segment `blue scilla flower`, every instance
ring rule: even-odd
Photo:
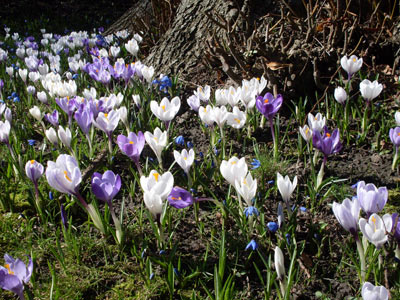
[[[246,250],[250,249],[254,251],[258,248],[258,245],[255,240],[251,240],[247,245],[245,249]]]
[[[49,191],[49,199],[51,200],[55,199],[54,198],[52,191]]]
[[[13,100],[13,102],[20,102],[20,98],[18,97],[14,97]]]
[[[17,92],[13,91],[15,92],[12,92],[11,97],[18,97],[18,96]]]
[[[259,212],[258,212],[257,208],[254,207],[254,206],[251,206],[247,207],[244,211],[246,218],[248,218],[250,216],[254,215],[259,216]]]
[[[359,182],[356,183],[351,186],[352,189],[356,189],[358,186],[358,184]]]
[[[289,233],[288,232],[285,236],[286,238],[287,244],[290,245],[290,237],[291,237]]]
[[[72,76],[73,79],[77,79],[79,76],[79,74],[75,74]]]
[[[258,160],[254,158],[252,162],[250,163],[252,166],[251,170],[252,169],[256,169],[260,167],[261,166],[261,162]]]
[[[274,180],[271,180],[267,182],[268,184],[273,185],[274,184]]]
[[[151,280],[154,278],[155,274],[153,273],[151,273],[149,277],[150,281]]]
[[[36,140],[32,139],[28,139],[28,142],[30,146],[34,146],[36,142]]]
[[[194,146],[192,142],[188,141],[187,143],[187,147],[190,149],[194,147]]]
[[[307,208],[303,206],[301,206],[300,209],[301,212],[306,212],[307,210]]]
[[[159,86],[160,91],[165,91],[163,92],[168,93],[168,88],[171,87],[172,87],[172,82],[170,78],[166,75],[164,75],[160,81],[159,84],[160,82],[160,88]]]
[[[275,233],[278,229],[279,227],[277,223],[275,222],[271,222],[267,223],[267,226],[269,230],[273,233]]]
[[[176,139],[175,137],[175,142],[177,145],[184,146],[185,142],[184,137],[182,135],[178,136]]]

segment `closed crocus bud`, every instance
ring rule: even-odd
[[[341,65],[344,70],[348,73],[348,78],[350,79],[352,75],[358,71],[361,67],[363,63],[363,59],[362,58],[358,59],[358,57],[354,55],[353,55],[349,58],[346,57],[348,56],[343,56],[341,59]]]
[[[34,160],[31,160],[27,162],[25,166],[25,171],[28,178],[35,184],[37,184],[38,179],[42,176],[44,172],[44,168],[43,165],[38,162]]]
[[[58,139],[56,131],[51,127],[50,129],[46,130],[46,133],[45,133],[48,140],[55,146],[59,145],[58,144]]]
[[[389,136],[392,142],[395,146],[395,147],[399,147],[400,145],[400,127],[395,127],[397,128],[391,128],[389,132]]]
[[[14,71],[13,67],[6,67],[6,72],[11,78],[13,76],[14,72]]]
[[[162,132],[160,128],[157,127],[154,132],[154,135],[150,132],[146,131],[144,134],[145,139],[147,143],[151,148],[156,155],[159,162],[163,161],[162,160],[161,154],[163,150],[166,146],[168,141],[167,131]]]
[[[40,78],[40,74],[37,72],[30,72],[28,76],[31,81],[34,82],[38,81]]]
[[[11,124],[12,122],[13,116],[12,118],[12,113],[11,109],[7,107],[5,110],[4,115],[5,119]]]
[[[154,68],[155,67],[151,66],[150,67],[144,66],[141,71],[144,78],[149,84],[150,82],[151,84],[154,73]]]
[[[376,81],[372,82],[366,79],[364,79],[360,84],[360,91],[363,98],[368,102],[373,100],[374,99],[382,92],[383,88],[382,84],[379,84],[378,81],[374,80]]]
[[[359,201],[356,199],[351,200],[347,198],[341,204],[334,202],[332,206],[333,211],[335,216],[338,221],[343,227],[343,228],[351,233],[351,234],[356,235],[357,233],[358,224],[360,208]]]
[[[383,286],[375,286],[369,282],[365,282],[363,285],[361,294],[363,299],[364,300],[388,300],[389,298],[389,293],[387,289]]]
[[[245,161],[245,158],[238,159],[237,157],[233,156],[233,157],[228,160],[229,161],[223,160],[221,163],[220,167],[220,171],[223,177],[233,186],[235,186],[235,182],[236,180],[241,181],[246,175],[248,171],[248,167]]]
[[[282,250],[277,246],[276,247],[274,253],[274,258],[275,268],[277,273],[277,277],[280,281],[284,280],[285,274],[284,258]]]
[[[345,90],[341,87],[337,87],[334,92],[334,97],[337,102],[341,104],[344,104],[347,98],[347,94]]]
[[[112,132],[113,132],[118,125],[120,118],[119,112],[115,110],[112,110],[108,113],[106,113],[100,112],[97,117],[95,121],[93,121],[93,124],[98,128],[104,132],[109,136],[110,136]]]
[[[139,46],[136,40],[134,39],[132,39],[125,44],[125,48],[131,55],[136,56],[138,51],[139,51]]]
[[[144,147],[145,143],[145,139],[143,134],[140,130],[137,135],[135,133],[131,132],[127,135],[129,136],[119,135],[117,138],[117,143],[121,151],[129,157],[137,164],[138,164],[140,157],[140,155]]]
[[[27,89],[27,93],[31,95],[35,94],[36,90],[34,86],[28,86]]]
[[[115,175],[111,170],[108,170],[102,174],[95,172],[92,177],[91,185],[94,195],[99,199],[106,202],[111,208],[111,201],[116,195],[119,191],[121,187],[121,179],[119,175]]]
[[[135,104],[139,109],[141,104],[140,95],[134,95],[136,94],[132,95],[132,98]]]
[[[123,106],[118,109],[118,110],[120,117],[121,121],[123,122],[125,126],[129,126],[127,115],[127,108],[124,106]]]
[[[312,132],[308,126],[309,125],[304,125],[303,127],[299,127],[299,131],[301,135],[306,141],[307,142],[309,142],[311,140],[312,136]]]
[[[113,57],[117,57],[119,55],[120,51],[120,47],[116,46],[111,46],[110,48],[110,52]]]
[[[6,122],[0,121],[0,142],[7,144],[9,144],[9,138],[10,130],[11,126],[8,120],[4,121]]]
[[[249,172],[246,177],[240,180],[235,179],[235,186],[236,190],[246,202],[247,206],[252,206],[252,199],[255,197],[257,189],[257,180],[252,178],[252,176],[250,172]]]
[[[386,204],[388,197],[388,191],[386,187],[382,187],[376,188],[376,186],[371,183],[367,184],[366,185],[364,181],[360,181],[357,186],[357,198],[362,209],[367,215],[369,217],[371,214],[380,212]]]
[[[297,176],[294,177],[293,181],[292,183],[287,175],[286,174],[285,179],[278,171],[277,176],[277,185],[283,200],[287,203],[289,202],[291,196],[297,185]]]
[[[400,126],[400,112],[396,112],[395,115],[395,119],[397,127],[398,126]]]
[[[40,91],[42,92],[37,92],[37,97],[39,101],[45,104],[48,104],[47,95],[44,91]]]
[[[183,169],[186,174],[190,173],[189,172],[189,170],[194,161],[194,158],[195,154],[193,149],[190,149],[189,152],[185,149],[183,149],[181,153],[175,150],[174,151],[174,156],[175,160],[179,166]]]
[[[220,106],[222,107],[215,107],[213,108],[213,112],[214,120],[218,127],[221,128],[223,127],[226,122],[228,117],[228,113],[226,107],[224,106]]]
[[[36,106],[32,107],[34,108],[29,109],[30,114],[38,121],[40,122],[41,121],[43,116],[42,115],[40,109]]]
[[[27,80],[28,70],[26,69],[19,69],[18,72],[20,77],[25,84]]]
[[[69,148],[71,147],[71,138],[72,140],[71,132],[69,128],[65,128],[65,129],[61,126],[59,126],[58,132],[58,136],[62,143]]]

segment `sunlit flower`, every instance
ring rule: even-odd
[[[62,154],[57,158],[56,162],[49,161],[46,169],[46,177],[49,185],[58,191],[64,193],[74,195],[78,194],[79,185],[82,179],[81,172],[79,168],[78,164],[74,157],[66,154]]]
[[[72,137],[70,129],[67,126],[65,129],[61,126],[59,126],[58,132],[58,136],[62,143],[69,148],[71,147],[71,141]]]
[[[189,206],[193,204],[195,201],[191,193],[184,189],[176,186],[174,186],[167,198],[170,205],[178,209],[181,209]]]
[[[308,116],[308,125],[311,131],[315,131],[314,130],[321,132],[324,129],[326,121],[326,118],[321,115],[321,113],[317,113],[315,116],[311,113],[309,113]]]
[[[324,133],[322,136],[320,132],[321,131],[313,130],[313,146],[324,154],[324,160],[326,160],[329,155],[334,154],[340,151],[342,147],[342,145],[340,141],[340,138],[339,129],[335,129],[331,134],[328,130],[326,126],[324,129]]]
[[[353,55],[349,58],[346,57],[348,56],[343,56],[341,59],[341,65],[344,70],[348,73],[348,78],[350,79],[354,73],[356,73],[361,67],[363,63],[363,59],[362,58],[358,59],[357,56]]]
[[[360,181],[357,186],[357,199],[362,209],[367,215],[369,217],[371,214],[380,212],[384,207],[388,199],[388,191],[386,187],[382,187],[376,188],[376,186],[371,183],[367,184],[366,185],[364,181]]]
[[[208,126],[213,126],[213,125],[215,121],[213,108],[209,105],[205,106],[207,107],[200,106],[198,111],[200,119],[202,120],[202,122]]]
[[[334,97],[337,102],[341,104],[344,104],[347,99],[347,94],[345,90],[341,87],[336,87],[334,93]]]
[[[144,192],[152,192],[160,196],[162,200],[166,200],[172,189],[173,188],[174,180],[173,176],[171,172],[166,172],[163,174],[158,173],[156,170],[152,170],[148,177],[144,176],[141,176],[140,181],[141,186]]]
[[[227,122],[228,125],[236,129],[240,129],[241,128],[245,125],[246,121],[246,113],[242,111],[236,106],[234,108],[233,106],[233,111],[230,113],[228,113]]]
[[[162,132],[160,128],[157,127],[154,132],[154,135],[150,132],[146,131],[144,134],[145,139],[147,143],[151,148],[156,155],[159,162],[163,161],[162,160],[161,154],[163,150],[166,146],[168,141],[167,131]]]
[[[312,136],[312,130],[307,126],[309,125],[304,125],[303,127],[299,127],[299,131],[301,135],[307,143],[308,142],[311,140]]]
[[[236,190],[246,202],[247,206],[252,206],[252,200],[255,196],[257,191],[257,180],[253,178],[250,172],[249,172],[246,177],[242,178],[241,180],[235,179],[235,186]]]
[[[276,246],[275,248],[274,255],[274,259],[275,269],[277,273],[277,278],[282,281],[284,279],[285,273],[284,258],[282,250],[281,251],[280,247]]]
[[[366,79],[364,79],[360,84],[360,91],[363,98],[367,101],[371,101],[375,98],[382,92],[383,88],[382,84],[379,84],[378,81],[374,80],[376,81],[372,82]]]
[[[145,138],[142,132],[140,130],[137,135],[135,133],[131,132],[129,133],[127,137],[123,135],[119,135],[117,138],[117,143],[121,151],[130,158],[137,164],[139,163],[140,156],[145,144]]]
[[[260,113],[264,115],[268,120],[272,119],[279,110],[281,107],[283,102],[283,98],[282,95],[278,94],[276,98],[270,93],[267,93],[263,96],[258,96],[256,100],[256,106]]]
[[[115,110],[112,110],[108,113],[99,112],[99,113],[95,121],[93,121],[93,124],[98,128],[107,134],[107,136],[111,136],[111,133],[115,130],[118,125],[120,118],[119,112]]]
[[[255,240],[251,240],[247,245],[245,248],[245,250],[252,249],[250,250],[254,251],[258,249],[258,245]]]
[[[351,234],[356,235],[357,231],[359,217],[360,207],[359,203],[357,199],[351,200],[347,198],[340,204],[336,202],[333,202],[332,208],[335,216],[338,221],[343,227],[343,228],[351,233]]]
[[[297,185],[297,176],[294,177],[293,181],[292,183],[287,175],[284,178],[278,171],[277,176],[277,183],[278,189],[281,195],[283,200],[287,203],[289,202],[291,196]]]
[[[58,144],[58,139],[57,134],[54,128],[53,129],[52,127],[47,130],[46,130],[45,134],[48,140],[55,146],[59,145]]]
[[[389,293],[387,289],[383,286],[375,286],[369,282],[365,282],[363,285],[361,294],[363,299],[364,300],[388,300],[389,298]]]
[[[44,171],[44,169],[43,165],[38,162],[34,160],[31,160],[27,162],[25,166],[25,171],[28,178],[36,185],[39,178],[43,175]]]
[[[181,105],[181,102],[179,97],[174,97],[170,102],[168,98],[164,97],[159,104],[155,101],[151,101],[150,104],[150,108],[153,113],[156,117],[162,121],[167,122],[169,122],[175,117],[179,110]]]
[[[196,91],[194,91],[194,95],[198,97],[200,101],[207,103],[209,103],[208,102],[210,98],[210,94],[211,92],[210,87],[211,86],[207,85],[203,88],[204,87],[198,87]]]
[[[7,144],[9,144],[9,137],[11,126],[10,127],[10,123],[7,119],[6,121],[0,121],[0,142]]]
[[[233,186],[235,186],[235,182],[236,180],[241,181],[246,175],[248,171],[248,167],[245,161],[245,158],[238,159],[235,155],[227,161],[225,160],[224,159],[221,163],[220,167],[220,171],[223,177]]]
[[[176,162],[184,171],[187,175],[189,172],[189,170],[193,163],[195,154],[193,149],[191,149],[188,151],[185,149],[183,149],[181,153],[175,150],[174,151],[174,157]]]
[[[108,170],[102,174],[95,172],[92,177],[91,183],[91,187],[94,194],[97,198],[101,200],[106,202],[111,208],[112,206],[111,201],[116,195],[119,191],[121,187],[121,179],[119,175],[115,175],[111,170]]]
[[[359,221],[359,225],[360,229],[365,237],[379,249],[382,247],[382,246],[388,239],[386,232],[391,231],[392,227],[392,217],[388,214],[384,215],[383,219],[378,215],[374,213],[369,217],[368,221],[362,217]]]

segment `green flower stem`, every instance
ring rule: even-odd
[[[365,265],[366,265],[365,258],[364,250],[361,242],[357,235],[355,237],[357,246],[358,254],[359,252],[360,262],[361,274],[360,283],[361,285],[364,283],[365,279],[366,268]]]
[[[398,148],[396,145],[395,150],[395,154],[393,160],[392,166],[392,170],[394,171],[396,167],[398,158]]]

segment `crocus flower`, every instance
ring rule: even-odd
[[[322,116],[322,114],[321,113],[317,113],[315,116],[311,113],[309,113],[308,116],[308,125],[310,129],[310,130],[314,131],[315,130],[320,132],[324,129],[326,121],[326,118]]]
[[[78,164],[74,157],[66,154],[62,154],[57,158],[56,162],[49,161],[46,169],[46,177],[49,185],[58,191],[64,193],[74,195],[78,194],[79,185],[82,179],[81,172],[79,168]]]
[[[361,294],[363,299],[364,300],[388,300],[389,296],[389,293],[387,289],[383,286],[375,286],[369,282],[365,282],[363,285]]]
[[[353,55],[349,58],[346,57],[348,56],[343,56],[341,59],[341,65],[344,70],[348,73],[348,79],[350,79],[354,73],[356,73],[361,67],[363,63],[363,59],[362,58],[358,59],[357,56]]]
[[[246,175],[248,171],[248,167],[245,161],[245,158],[238,159],[237,157],[233,156],[233,157],[228,160],[229,161],[223,160],[221,163],[220,167],[220,171],[223,177],[233,186],[235,186],[235,182],[236,180],[241,181]]]
[[[207,104],[210,98],[211,90],[209,85],[207,85],[203,88],[204,87],[198,87],[196,91],[194,91],[194,95],[200,99],[201,101],[206,103]]]
[[[368,102],[372,101],[375,98],[380,94],[383,89],[383,86],[376,81],[372,82],[366,79],[364,79],[360,84],[360,91],[363,98]]]
[[[334,97],[337,102],[341,104],[344,104],[347,98],[347,94],[345,90],[341,87],[336,87],[334,91]]]
[[[277,273],[277,276],[278,280],[282,281],[284,279],[285,273],[284,258],[282,250],[281,251],[280,247],[276,246],[275,248],[274,255],[274,259],[275,269]]]
[[[171,191],[167,198],[170,205],[178,209],[181,209],[189,206],[193,204],[195,201],[191,193],[184,189],[176,186]]]
[[[121,151],[131,159],[135,162],[136,165],[138,165],[141,153],[144,147],[145,143],[145,138],[142,132],[140,130],[137,135],[135,133],[131,132],[129,133],[127,137],[123,135],[119,135],[117,138],[117,143]]]
[[[291,182],[287,174],[284,178],[278,171],[277,176],[277,180],[278,190],[279,190],[283,200],[288,204],[291,196],[297,185],[297,176],[294,177],[293,182]]]
[[[326,161],[328,156],[332,154],[336,153],[340,151],[342,147],[342,145],[340,142],[340,138],[339,129],[335,129],[332,133],[332,135],[328,130],[326,126],[325,126],[323,136],[319,131],[315,130],[313,132],[313,144],[315,148],[321,151],[324,155],[324,161]]]
[[[242,111],[236,106],[234,106],[233,109],[234,110],[230,113],[228,113],[227,120],[227,124],[232,127],[236,129],[240,129],[241,128],[245,125],[246,121],[246,113]]]
[[[336,202],[333,202],[332,208],[335,216],[338,221],[343,227],[344,229],[348,231],[354,236],[356,236],[357,232],[359,216],[360,208],[359,201],[356,199],[351,200],[347,198],[340,204]]]
[[[68,227],[68,220],[64,205],[62,203],[60,207],[61,216],[61,220],[64,227],[66,230]]]
[[[200,104],[200,100],[198,96],[194,95],[191,96],[187,99],[187,103],[191,109],[195,111],[196,112],[200,111],[199,110]]]
[[[94,115],[93,111],[88,107],[90,106],[83,105],[75,112],[74,117],[79,126],[84,134],[87,136],[91,127],[92,123],[94,119]]]
[[[59,126],[58,132],[58,136],[61,141],[66,147],[71,148],[71,141],[72,137],[71,132],[67,126],[65,129],[61,126]]]
[[[168,141],[167,131],[162,132],[160,128],[157,127],[154,132],[154,135],[150,132],[146,131],[144,134],[145,139],[147,143],[151,148],[156,155],[159,162],[160,162],[161,164],[162,160],[161,154]]]
[[[43,117],[40,110],[37,106],[32,107],[34,108],[29,109],[29,113],[38,121],[40,122],[41,121]]]
[[[125,44],[125,48],[131,55],[136,56],[138,51],[139,51],[139,47],[138,43],[135,39],[131,39]]]
[[[392,216],[392,221],[393,229],[392,227],[393,233],[393,234],[399,245],[400,243],[400,221],[399,214],[397,213],[393,213]]]
[[[21,300],[25,300],[23,292],[24,288],[24,283],[27,284],[31,277],[33,270],[33,261],[29,256],[29,263],[27,267],[21,259],[15,259],[9,255],[5,253],[4,258],[6,263],[4,267],[0,265],[0,286],[5,290],[11,291],[18,295]]]
[[[48,140],[55,146],[59,145],[58,144],[58,139],[56,131],[51,127],[50,129],[46,130],[45,134]]]
[[[212,114],[215,122],[219,128],[222,128],[227,120],[228,116],[228,114],[227,110],[225,106],[220,106],[222,107],[215,107],[213,108],[213,112]]]
[[[301,135],[306,141],[307,142],[309,142],[311,140],[312,136],[312,132],[308,126],[309,125],[304,125],[303,127],[299,127],[299,131]]]
[[[150,104],[150,108],[153,113],[157,118],[166,123],[166,128],[168,128],[168,125],[171,120],[175,117],[179,110],[181,105],[181,102],[179,97],[175,97],[170,101],[169,102],[168,98],[164,97],[159,104],[155,101],[151,101]]]
[[[392,227],[392,216],[388,214],[384,215],[383,219],[378,215],[374,213],[369,217],[368,221],[362,217],[359,221],[359,225],[360,229],[365,237],[379,249],[382,247],[382,246],[388,239],[386,232],[391,231]]]
[[[189,172],[189,170],[193,163],[195,154],[193,149],[190,149],[189,152],[185,149],[183,149],[181,153],[175,150],[174,151],[174,157],[176,162],[184,171],[187,175]]]
[[[55,109],[51,114],[49,113],[45,114],[44,119],[50,123],[57,128],[58,128],[59,124],[59,114],[57,110]]]
[[[200,106],[198,110],[199,116],[202,122],[208,126],[212,127],[215,121],[213,108],[209,105],[205,106],[207,107]]]
[[[28,178],[36,185],[39,178],[43,175],[44,171],[44,169],[43,165],[38,162],[34,160],[31,160],[27,162],[25,166],[25,171]]]
[[[37,97],[39,101],[45,104],[48,104],[47,94],[43,91],[39,92],[37,92]]]
[[[396,112],[395,115],[395,119],[397,127],[398,126],[400,126],[400,112]]]
[[[152,170],[148,177],[144,176],[141,176],[140,181],[141,186],[144,192],[152,192],[160,196],[162,200],[166,200],[173,187],[174,180],[173,176],[171,172],[166,172],[161,175],[156,170]]]
[[[400,127],[390,128],[389,135],[390,139],[397,149],[400,145]]]
[[[9,137],[11,126],[10,127],[10,123],[7,119],[5,122],[1,121],[0,122],[0,142],[4,143],[8,145],[9,143]]]
[[[367,184],[366,185],[364,181],[360,181],[357,186],[357,199],[362,209],[367,215],[369,217],[371,214],[380,212],[385,205],[388,199],[388,191],[386,187],[382,187],[376,188],[376,186],[371,183]]]
[[[104,201],[108,204],[111,209],[112,205],[111,201],[119,191],[121,187],[121,179],[119,175],[115,175],[111,170],[108,170],[102,174],[95,172],[92,177],[91,183],[91,187],[94,194],[100,200]]]
[[[159,194],[158,194],[153,191],[145,191],[144,194],[144,202],[146,206],[152,215],[159,221],[160,219],[163,208],[163,202]]]
[[[258,96],[256,100],[256,106],[259,111],[269,120],[271,120],[279,110],[281,107],[283,100],[283,99],[282,95],[278,94],[276,98],[270,93],[267,93],[263,96]]]
[[[244,176],[241,180],[235,179],[235,186],[237,193],[241,195],[242,198],[246,201],[247,205],[248,206],[252,206],[252,199],[255,197],[257,189],[257,180],[252,178],[252,176],[250,172],[249,172],[245,178]]]
[[[106,113],[100,112],[97,117],[95,121],[93,121],[93,124],[98,128],[107,134],[108,138],[109,136],[110,138],[112,133],[118,125],[120,118],[119,112],[115,110],[112,110],[108,113]]]

